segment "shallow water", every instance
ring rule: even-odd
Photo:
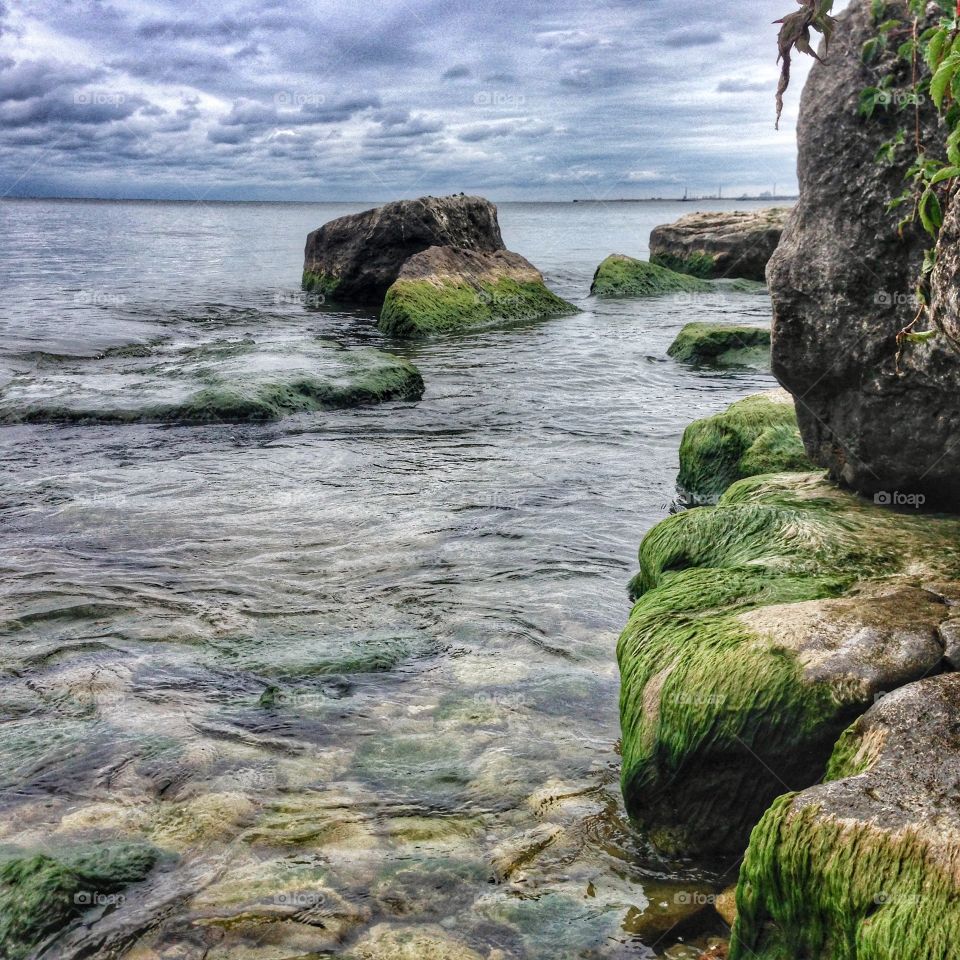
[[[768,320],[768,298],[728,293],[600,303],[587,295],[593,269],[611,251],[644,256],[650,227],[690,211],[692,204],[504,204],[499,210],[505,241],[543,269],[552,287],[585,312],[525,327],[408,345],[381,337],[370,316],[318,307],[297,290],[306,232],[361,205],[184,204],[7,201],[0,203],[0,387],[34,369],[82,371],[92,390],[115,374],[129,344],[163,352],[245,339],[379,348],[413,360],[427,383],[423,400],[298,414],[271,423],[192,426],[59,424],[0,426],[0,566],[0,844],[57,851],[81,840],[143,837],[171,855],[119,908],[68,934],[55,955],[78,956],[95,943],[103,956],[286,958],[346,954],[360,937],[389,957],[387,923],[463,944],[467,958],[686,957],[724,929],[711,910],[683,919],[716,888],[716,877],[701,865],[668,863],[655,856],[625,817],[618,791],[616,639],[629,611],[626,590],[640,538],[670,507],[683,426],[773,382],[755,371],[712,373],[684,368],[664,356],[672,337],[690,319]]]

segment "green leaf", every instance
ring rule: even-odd
[[[960,55],[952,52],[940,65],[935,72],[930,84],[930,91],[931,97],[938,108],[942,107],[943,99],[960,62]]]
[[[931,187],[948,180],[960,177],[960,166],[950,166],[942,169],[933,176],[930,182]]]
[[[923,227],[932,237],[936,238],[943,221],[942,209],[938,198],[935,192],[928,188],[921,197],[919,205],[919,214]]]
[[[926,61],[931,71],[935,71],[940,62],[945,44],[948,36],[946,29],[939,29],[930,40],[926,53]]]

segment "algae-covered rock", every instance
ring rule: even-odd
[[[956,788],[960,763],[960,674],[947,674],[917,682],[884,697],[843,735],[832,757],[826,783],[778,799],[754,831],[740,875],[737,918],[731,945],[731,960],[779,960],[801,956],[810,960],[867,960],[893,958],[936,960],[954,956],[960,939],[960,796]]]
[[[35,369],[17,376],[0,390],[0,423],[50,422],[103,423],[163,422],[196,423],[270,420],[293,414],[400,399],[418,399],[423,393],[423,379],[412,364],[401,358],[375,350],[343,350],[317,341],[258,344],[249,339],[190,348],[162,347],[146,358],[134,357],[111,361],[108,369],[100,370],[98,360],[64,360],[53,367],[38,363]]]
[[[668,355],[679,361],[688,363],[723,366],[746,366],[769,369],[770,328],[743,325],[701,323],[695,322],[686,324],[668,349]]]
[[[733,404],[724,412],[692,423],[685,430],[680,449],[680,471],[676,482],[682,500],[689,505],[713,504],[733,482],[746,477],[769,473],[802,472],[816,469],[807,457],[800,437],[792,398],[785,391],[776,390],[746,398]]]
[[[679,218],[676,222],[656,227],[650,235],[650,262],[673,270],[704,278],[741,278],[763,282],[766,265],[777,246],[789,213],[788,208],[770,208],[757,211],[726,211],[693,213]]]
[[[101,907],[122,902],[120,891],[129,884],[143,880],[156,863],[159,853],[155,848],[141,844],[116,844],[112,845],[90,845],[67,851],[55,858],[49,855],[24,853],[0,858],[0,942],[3,946],[3,956],[15,960],[26,956],[49,937],[58,932],[91,907]]]
[[[634,584],[640,596],[617,648],[621,672],[622,786],[628,809],[661,848],[675,851],[724,852],[742,850],[750,830],[777,795],[815,783],[822,775],[835,740],[847,724],[871,705],[875,696],[939,670],[944,654],[938,629],[950,614],[942,595],[921,587],[927,580],[960,578],[960,519],[891,513],[838,489],[814,474],[784,474],[744,479],[730,488],[716,507],[691,510],[666,519],[649,533],[640,547],[641,571]]]
[[[480,197],[459,195],[438,198],[430,197],[392,202],[377,208],[339,218],[329,222],[308,236],[305,251],[303,285],[305,289],[322,294],[336,301],[379,304],[409,258],[433,246],[452,246],[486,253],[504,249],[495,205]]]
[[[591,294],[604,297],[654,296],[682,292],[706,293],[714,289],[712,285],[703,280],[648,262],[636,259],[620,254],[612,254],[601,263],[595,273],[591,286]]]
[[[520,255],[508,251],[480,252],[447,246],[430,248],[410,258],[386,294],[378,326],[383,332],[396,337],[414,337],[482,329],[519,323],[576,312],[576,308],[553,293],[547,288],[539,271]]]

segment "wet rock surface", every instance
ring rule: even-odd
[[[789,212],[789,208],[770,208],[762,211],[702,212],[689,214],[672,223],[656,227],[650,235],[650,261],[660,266],[707,279],[738,278],[762,282],[765,278],[766,266],[778,244]]]
[[[797,399],[799,425],[811,459],[830,470],[832,477],[867,495],[899,493],[925,497],[927,507],[954,511],[960,507],[960,449],[954,441],[960,429],[960,355],[943,336],[923,344],[907,344],[898,366],[896,335],[917,317],[916,289],[927,239],[918,225],[897,230],[902,211],[888,209],[887,202],[903,193],[905,170],[914,157],[910,147],[903,147],[892,164],[875,161],[880,145],[894,137],[901,124],[897,110],[878,110],[869,120],[859,112],[860,93],[890,70],[905,84],[907,66],[895,67],[891,53],[868,65],[862,60],[862,45],[877,32],[869,0],[857,0],[842,14],[827,63],[814,65],[803,93],[798,131],[800,196],[767,272],[774,304],[772,355],[774,375]],[[919,117],[926,144],[942,144],[945,136],[929,97],[921,101]],[[941,268],[939,301],[949,317],[950,294],[946,290],[951,259],[946,255]],[[903,3],[887,5],[889,16],[907,16]],[[950,212],[947,239],[955,227],[956,212]]]

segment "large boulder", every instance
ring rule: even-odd
[[[668,355],[678,361],[697,365],[716,366],[746,366],[769,370],[770,328],[740,324],[728,324],[693,322],[685,325],[668,349]]]
[[[789,212],[789,208],[771,208],[758,211],[697,212],[681,217],[676,222],[656,227],[650,235],[650,262],[673,270],[708,279],[735,278],[763,281],[767,264],[778,243]]]
[[[439,198],[430,197],[390,202],[378,208],[332,220],[309,235],[306,243],[303,279],[303,287],[342,303],[379,304],[409,258],[433,246],[452,246],[478,251],[491,252],[504,249],[495,205],[480,197],[459,195]]]
[[[926,498],[927,505],[956,510],[960,497],[960,358],[944,336],[922,344],[907,343],[898,367],[896,335],[917,316],[915,292],[928,239],[916,225],[897,230],[905,209],[887,210],[888,201],[904,192],[906,170],[914,155],[912,134],[889,162],[877,161],[881,145],[895,138],[906,121],[891,93],[889,109],[879,105],[870,119],[860,113],[861,94],[890,74],[897,89],[910,86],[910,65],[893,57],[900,38],[895,32],[887,54],[864,64],[862,45],[877,34],[869,0],[855,0],[842,15],[826,63],[815,63],[803,93],[799,124],[799,199],[767,271],[774,307],[772,369],[778,379],[796,398],[800,428],[811,457],[836,479],[869,496],[884,492]],[[920,131],[932,155],[946,139],[929,98],[920,97]],[[885,4],[883,18],[913,19],[903,2]],[[940,277],[946,279],[957,262],[955,249],[941,263]],[[944,243],[956,235],[958,211],[953,209]]]
[[[658,265],[619,254],[610,254],[597,268],[591,286],[591,294],[603,297],[623,297],[656,296],[677,292],[692,293],[710,292],[713,288],[706,281]]]
[[[740,876],[737,917],[731,947],[731,960],[777,960],[799,956],[809,960],[908,960],[941,960],[955,955],[960,937],[960,730],[960,674],[947,674],[915,683],[884,697],[843,735],[834,752],[825,783],[777,800],[754,831]]]
[[[516,324],[557,315],[576,312],[576,308],[553,293],[546,287],[539,271],[521,255],[504,250],[482,252],[448,246],[430,248],[410,258],[404,265],[397,279],[388,289],[378,326],[385,333],[399,337],[416,337]]]
[[[806,456],[800,437],[792,398],[782,389],[744,398],[729,406],[725,411],[692,423],[685,429],[680,448],[680,469],[677,479],[677,489],[683,503],[689,506],[712,505],[731,484],[746,477],[770,473],[812,471],[815,467]]]
[[[871,706],[877,696],[942,669],[945,639],[940,631],[952,612],[946,598],[960,577],[960,520],[890,512],[838,488],[820,476],[798,473],[747,478],[731,486],[716,506],[686,511],[664,520],[647,535],[640,548],[640,573],[634,584],[638,599],[617,648],[621,674],[622,783],[627,809],[659,847],[672,852],[732,854],[744,849],[751,830],[774,799],[787,790],[805,788],[821,779],[833,746],[846,726]],[[952,587],[932,586],[932,581],[948,581]]]

